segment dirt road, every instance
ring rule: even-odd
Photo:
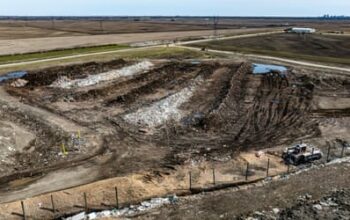
[[[207,39],[197,40],[182,42],[176,44],[178,45],[186,45],[199,43],[208,42],[215,40],[222,40],[237,39],[242,38],[255,37],[268,35],[280,33],[284,33],[283,32],[282,30],[278,30],[274,31],[271,31],[259,33],[246,34],[242,35],[235,36],[221,37],[214,39]]]
[[[276,57],[260,55],[252,54],[246,54],[235,52],[217,50],[207,49],[208,52],[218,53],[237,56],[242,57],[255,59],[259,59],[275,61],[298,65],[315,68],[332,70],[345,72],[345,73],[349,74],[350,72],[350,68],[333,66],[320,64],[310,62],[294,60],[290,59]],[[183,46],[179,45],[181,46],[176,46],[179,47],[189,49],[197,51],[202,50],[199,48],[190,47],[186,46]]]
[[[36,38],[26,39],[4,40],[0,40],[0,55],[11,54],[17,54],[52,50],[78,47],[99,45],[116,44],[124,44],[150,41],[169,40],[173,40],[191,37],[200,37],[213,35],[210,29],[209,31],[187,31],[167,32],[145,33],[121,34],[100,35],[94,36],[83,36],[61,37]],[[226,35],[230,35],[250,33],[263,32],[269,31],[274,29],[229,29],[227,30],[219,30],[219,34]]]

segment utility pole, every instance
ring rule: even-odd
[[[52,29],[55,29],[55,19],[56,18],[52,17],[51,22]]]
[[[217,38],[218,34],[218,30],[219,18],[217,17],[213,17],[213,28],[214,32],[213,35],[215,39]]]
[[[103,32],[104,30],[103,24],[103,20],[100,20],[99,23],[100,27],[100,31]]]

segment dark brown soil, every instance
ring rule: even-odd
[[[350,65],[350,36],[336,36],[313,34],[300,35],[292,33],[284,33],[282,34],[278,34],[266,36],[262,36],[247,38],[224,40],[198,44],[197,47],[207,47],[220,50],[245,52],[248,53],[255,53],[273,56],[290,58],[293,59],[299,59],[308,60],[316,62],[326,62],[346,65]]]

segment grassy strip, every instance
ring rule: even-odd
[[[189,46],[199,47],[200,48],[205,47],[216,50],[230,51],[248,54],[255,54],[271,56],[277,57],[286,58],[297,60],[302,60],[315,62],[322,63],[334,64],[343,65],[350,65],[350,56],[348,57],[334,57],[322,56],[308,55],[300,53],[296,53],[285,51],[278,51],[270,50],[258,49],[243,47],[236,47],[231,45],[227,47],[223,45],[213,45],[209,43],[202,43],[198,44],[194,44]]]
[[[226,57],[220,54],[216,55],[211,53],[207,53],[199,51],[195,51],[183,48],[169,47],[170,48],[159,47],[157,48],[146,48],[138,50],[132,51],[118,51],[108,54],[94,55],[82,57],[70,58],[62,60],[44,61],[39,63],[27,64],[21,64],[16,66],[0,68],[0,75],[4,73],[21,70],[25,70],[27,71],[46,68],[49,67],[65,65],[88,62],[102,62],[109,61],[115,59],[121,58],[126,59],[141,59],[145,58],[152,59],[182,59],[186,58],[193,59],[209,58],[220,57]]]
[[[94,46],[90,47],[82,47],[69,49],[55,50],[42,52],[28,53],[24,54],[4,55],[0,56],[0,64],[4,64],[20,62],[37,60],[41,59],[54,58],[74,55],[81,54],[86,54],[90,53],[101,52],[117,50],[129,48],[129,46],[127,45],[117,45],[115,44],[113,45]]]

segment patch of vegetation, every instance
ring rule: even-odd
[[[6,67],[0,68],[0,74],[9,72],[13,71],[26,70],[26,71],[39,69],[62,65],[67,65],[75,63],[93,62],[103,62],[108,61],[120,58],[129,59],[189,59],[212,58],[220,58],[225,56],[221,54],[205,53],[207,52],[188,50],[190,49],[171,47],[167,48],[161,47],[156,47],[154,48],[145,48],[127,51],[117,51],[109,53],[97,55],[96,54],[89,56],[69,58],[62,60],[55,60],[45,61],[29,64],[23,64],[15,65],[10,67]]]
[[[142,59],[146,58],[153,59],[192,59],[209,58],[213,58],[214,55],[213,55],[209,53],[182,48],[172,47],[167,48],[163,47],[158,47],[160,48],[153,48],[151,49],[134,51],[122,52],[118,54],[119,57],[129,59]]]
[[[22,54],[6,55],[0,56],[0,64],[14,63],[18,62],[31,61],[36,60],[53,58],[62,57],[81,54],[85,54],[99,52],[111,51],[129,48],[129,46],[127,45],[105,45],[101,46],[83,47],[68,49],[56,50],[40,52]]]

